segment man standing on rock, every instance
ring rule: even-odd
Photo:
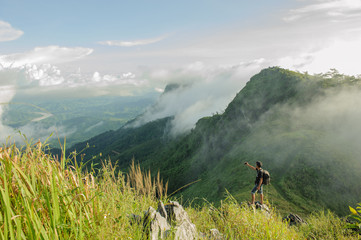
[[[252,200],[251,205],[255,204],[255,195],[257,191],[260,195],[261,200],[260,202],[263,206],[263,196],[264,198],[263,191],[263,175],[264,173],[262,168],[262,163],[258,161],[256,163],[256,167],[253,166],[246,162],[244,164],[252,169],[257,171],[257,176],[255,181],[255,185],[251,192],[252,196]]]

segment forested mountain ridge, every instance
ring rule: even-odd
[[[275,67],[265,69],[253,77],[236,96],[223,113],[200,119],[192,131],[173,138],[168,134],[172,121],[171,117],[154,121],[136,128],[122,128],[116,131],[110,131],[75,146],[78,151],[83,149],[88,142],[91,147],[85,150],[87,156],[98,156],[93,159],[94,164],[107,155],[122,169],[126,168],[133,157],[145,168],[150,168],[154,173],[159,169],[163,177],[169,180],[171,191],[195,180],[202,180],[180,192],[184,200],[204,197],[215,202],[223,198],[226,189],[240,201],[248,200],[253,183],[255,173],[242,165],[246,161],[253,164],[258,160],[264,162],[264,168],[271,172],[272,184],[266,187],[266,198],[282,211],[294,210],[300,213],[308,213],[316,209],[328,208],[340,214],[347,213],[347,205],[360,201],[361,191],[361,170],[360,149],[358,138],[361,130],[357,123],[361,120],[361,113],[357,107],[360,102],[360,78],[345,76],[334,70],[326,74],[314,75],[303,74]]]

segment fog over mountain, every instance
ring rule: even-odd
[[[192,64],[183,69],[179,69],[176,71],[163,72],[162,78],[170,84],[174,84],[175,87],[168,91],[163,93],[158,100],[155,105],[147,109],[145,113],[136,120],[131,126],[139,126],[147,122],[170,116],[174,117],[171,128],[171,132],[175,135],[186,132],[193,128],[198,120],[203,117],[222,112],[238,91],[242,88],[252,75],[259,71],[263,63],[263,59],[231,66],[209,67],[200,62]]]
[[[126,169],[133,158],[146,169],[159,169],[164,177],[168,179],[171,192],[193,181],[197,182],[178,193],[185,201],[204,198],[217,202],[225,198],[228,190],[239,202],[248,199],[250,187],[254,184],[254,173],[242,163],[261,161],[272,174],[272,184],[267,187],[267,195],[278,209],[287,212],[291,210],[301,213],[308,213],[321,209],[330,209],[340,214],[346,214],[348,210],[347,205],[358,203],[361,189],[360,132],[359,122],[361,114],[357,107],[361,102],[361,78],[343,75],[334,70],[324,74],[312,75],[275,67],[264,69],[252,76],[221,112],[205,116],[194,123],[181,121],[177,122],[177,111],[172,111],[172,106],[178,106],[185,102],[184,107],[179,113],[184,113],[199,106],[187,105],[186,99],[191,98],[197,100],[189,83],[169,85],[153,107],[149,108],[146,114],[130,127],[124,127],[117,130],[106,132],[74,146],[68,152],[85,149],[86,161],[91,159],[94,165],[108,158],[121,169]],[[144,116],[155,118],[149,123]]]
[[[102,75],[98,72],[91,74],[83,74],[80,70],[76,73],[64,74],[55,66],[48,64],[38,65],[29,65],[19,68],[6,68],[1,71],[2,77],[8,80],[6,87],[8,93],[3,95],[2,104],[2,111],[9,107],[6,103],[11,103],[14,97],[17,104],[33,100],[54,101],[64,99],[86,99],[104,96],[141,96],[151,92],[160,94],[168,84],[176,83],[184,86],[171,92],[164,92],[158,100],[156,105],[149,108],[137,120],[134,124],[139,125],[159,118],[175,115],[172,130],[174,134],[182,133],[191,129],[198,119],[223,110],[236,93],[242,88],[248,78],[262,67],[263,59],[231,66],[207,66],[201,62],[197,62],[178,69],[143,69],[136,74],[130,72],[114,75]],[[48,126],[44,129],[41,128],[41,121],[35,125],[31,123],[18,129],[31,137],[35,133],[41,134],[43,140],[53,132],[62,132],[61,136],[68,135],[77,130],[73,129],[66,130],[61,126]],[[15,132],[11,127],[3,126],[0,132],[3,138]],[[45,113],[51,109],[37,110]]]
[[[173,134],[190,130],[199,118],[222,111],[235,94],[243,87],[248,78],[261,69],[271,66],[279,66],[302,72],[317,73],[326,72],[333,67],[343,73],[355,75],[359,73],[361,49],[359,45],[361,38],[361,3],[357,0],[340,0],[272,1],[250,2],[234,1],[227,4],[215,1],[207,2],[186,1],[169,4],[141,2],[114,2],[104,5],[82,1],[74,3],[67,0],[58,3],[46,4],[39,2],[16,4],[12,2],[2,5],[0,12],[0,97],[1,102],[0,117],[0,134],[2,138],[14,132],[13,127],[4,125],[4,111],[9,108],[8,102],[33,100],[82,99],[109,96],[132,96],[139,97],[145,94],[160,94],[168,84],[177,83],[183,86],[172,93],[163,93],[155,108],[147,109],[136,125],[161,117],[174,115]],[[87,129],[102,120],[86,125]],[[48,125],[46,129],[62,128]],[[48,119],[38,121],[39,125]],[[34,114],[33,119],[41,117]]]

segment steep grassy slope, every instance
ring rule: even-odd
[[[356,203],[361,195],[361,168],[359,139],[351,131],[361,133],[356,121],[360,116],[360,112],[353,109],[358,104],[348,105],[359,101],[359,92],[354,93],[359,87],[358,81],[348,82],[337,81],[331,90],[327,82],[336,82],[332,79],[311,77],[277,68],[264,70],[253,78],[230,104],[223,115],[201,120],[198,124],[198,129],[213,129],[211,134],[207,136],[198,155],[194,157],[194,161],[191,166],[200,166],[195,172],[202,172],[198,176],[202,181],[184,191],[185,198],[191,198],[195,196],[201,196],[214,200],[221,199],[225,187],[239,199],[249,199],[249,192],[254,180],[254,173],[241,164],[246,161],[254,163],[258,160],[262,161],[266,169],[270,170],[272,174],[272,185],[267,187],[266,193],[269,200],[279,206],[284,211],[294,209],[299,212],[307,213],[318,208],[329,208],[341,214],[346,213],[343,206]],[[346,96],[350,97],[353,94],[357,96],[348,101],[344,100]],[[338,106],[341,101],[346,102]]]
[[[67,165],[74,159],[54,158],[46,152],[47,147],[38,142],[35,144],[29,142],[20,149],[13,145],[0,146],[0,220],[1,226],[0,239],[20,239],[149,239],[149,225],[144,222],[137,222],[133,214],[143,217],[145,211],[151,207],[156,209],[160,200],[167,204],[169,200],[166,190],[160,178],[151,179],[150,174],[142,172],[139,167],[133,165],[128,175],[118,172],[109,162],[105,162],[96,176],[91,168],[89,172],[76,165]],[[272,210],[268,213],[250,208],[245,204],[241,205],[229,194],[218,208],[207,202],[200,208],[187,207],[186,210],[197,231],[204,233],[199,235],[200,239],[211,239],[210,229],[218,229],[225,239],[361,239],[358,234],[346,228],[346,222],[331,213],[317,213],[306,219],[310,224],[290,227],[276,211]],[[174,239],[176,229],[172,227],[168,239]]]
[[[134,129],[124,128],[114,132],[109,132],[90,140],[90,145],[96,145],[86,154],[91,155],[101,152],[122,166],[127,165],[133,156],[146,168],[150,168],[154,171],[160,170],[164,178],[169,179],[171,192],[195,180],[203,179],[180,192],[185,200],[200,196],[216,202],[224,197],[226,188],[240,201],[248,200],[255,176],[254,172],[244,166],[243,162],[247,161],[253,164],[258,160],[264,162],[264,167],[270,171],[272,176],[272,185],[266,187],[266,198],[276,205],[280,211],[286,212],[290,210],[305,214],[321,208],[328,208],[340,214],[344,214],[348,205],[357,203],[361,195],[361,170],[359,134],[361,130],[358,123],[361,118],[361,114],[357,107],[361,103],[359,91],[360,82],[357,78],[343,76],[334,71],[327,75],[311,76],[274,67],[263,70],[258,74],[252,77],[245,87],[241,90],[223,113],[201,119],[190,133],[171,139],[167,136],[171,118],[155,121]],[[78,150],[86,145],[75,146]]]
[[[70,152],[76,149],[78,152],[83,151],[86,155],[85,159],[94,158],[93,163],[98,163],[102,156],[109,156],[115,164],[115,161],[120,168],[127,168],[133,158],[140,162],[152,156],[156,156],[160,148],[165,148],[168,146],[167,141],[168,138],[166,132],[167,127],[171,120],[171,118],[166,118],[148,123],[146,125],[136,128],[123,127],[115,131],[109,131],[92,138],[85,142],[74,145],[69,151]]]

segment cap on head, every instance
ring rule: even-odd
[[[258,161],[257,160],[256,165],[257,167],[261,168],[262,166],[262,162]]]

